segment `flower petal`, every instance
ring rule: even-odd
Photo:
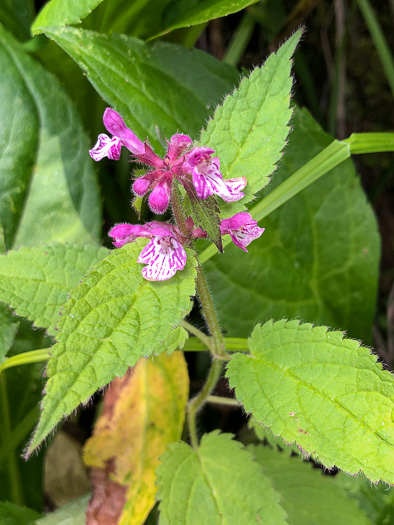
[[[134,225],[126,223],[122,223],[114,226],[107,234],[114,239],[113,243],[115,247],[119,248],[123,246],[128,243],[135,241],[136,238],[140,237],[151,238],[152,236],[149,229],[146,225],[140,225],[138,224]]]
[[[171,178],[166,178],[157,184],[150,194],[148,200],[149,205],[152,211],[157,214],[163,214],[167,209],[170,203],[172,175],[170,174]]]
[[[174,276],[177,270],[182,270],[186,263],[187,256],[183,247],[178,241],[171,237],[154,237],[142,251],[137,261],[148,265],[141,271],[144,278],[150,281],[163,281],[169,279]]]
[[[178,134],[172,136],[168,144],[167,155],[171,163],[173,162],[186,152],[192,144],[191,138],[186,135]]]
[[[126,126],[124,121],[120,115],[114,110],[110,108],[107,108],[104,113],[103,120],[105,126],[108,131],[113,135],[119,139],[123,145],[133,153],[137,155],[145,153],[145,146],[143,142]]]
[[[121,144],[118,138],[114,136],[111,140],[106,134],[100,134],[96,143],[95,146],[91,149],[89,151],[90,156],[96,161],[98,161],[105,157],[107,157],[112,160],[119,160],[121,151]]]
[[[246,248],[252,241],[260,237],[263,233],[265,229],[258,226],[256,221],[252,218],[250,214],[246,212],[241,212],[228,219],[222,220],[220,225],[221,235],[230,234],[233,243],[247,253],[248,250]]]

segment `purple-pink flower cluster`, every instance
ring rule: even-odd
[[[192,147],[192,140],[187,135],[175,134],[168,142],[166,155],[162,158],[156,155],[147,141],[143,142],[127,127],[119,114],[108,107],[104,114],[104,124],[111,137],[104,134],[99,135],[97,143],[89,152],[92,158],[97,161],[107,157],[112,160],[119,160],[122,146],[130,150],[136,161],[148,166],[147,173],[134,180],[132,189],[139,198],[149,194],[148,201],[151,210],[158,215],[164,213],[170,204],[173,181],[178,180],[189,192],[191,180],[197,197],[203,200],[215,194],[230,203],[241,199],[244,195],[242,191],[247,183],[246,177],[225,180],[220,171],[220,162],[218,157],[212,157],[214,150],[204,147]],[[208,237],[205,231],[195,226],[191,218],[186,219],[187,233],[181,233],[177,225],[155,221],[142,225],[118,224],[110,230],[109,235],[114,239],[113,244],[118,248],[141,237],[150,239],[138,258],[138,262],[146,265],[141,272],[145,279],[155,281],[167,280],[185,267],[186,257],[185,244],[198,237]],[[261,236],[264,231],[248,213],[242,212],[220,222],[220,231],[222,235],[229,234],[235,244],[243,250],[255,239]]]

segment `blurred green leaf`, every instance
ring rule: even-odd
[[[15,319],[12,319],[10,310],[5,304],[0,304],[0,366],[3,361],[13,343],[19,324]]]
[[[30,0],[2,0],[0,4],[0,23],[18,39],[22,41],[30,38],[30,25],[34,17],[34,3]]]
[[[71,28],[51,29],[46,30],[46,34],[60,45],[77,62],[100,95],[121,114],[130,128],[143,140],[148,136],[151,143],[159,152],[163,149],[157,137],[156,126],[160,129],[161,134],[168,138],[177,131],[187,133],[196,138],[204,122],[211,114],[217,101],[224,95],[231,90],[239,74],[234,69],[197,50],[189,51],[179,46],[161,42],[151,45],[145,43],[135,38],[114,34],[109,36],[89,31],[83,31]]]
[[[34,520],[39,517],[39,514],[35,511],[26,507],[19,506],[7,501],[0,501],[0,521],[1,525],[31,525]]]
[[[165,13],[162,30],[155,37],[161,36],[164,34],[179,28],[194,26],[208,22],[214,19],[226,16],[230,14],[235,13],[257,2],[259,0],[234,0],[230,2],[227,0],[181,0],[176,2],[171,3]]]
[[[335,477],[335,481],[338,486],[363,509],[371,521],[375,525],[392,525],[394,522],[394,488],[382,483],[372,485],[369,481],[361,477],[350,477],[343,473],[339,472]]]
[[[61,26],[78,24],[96,8],[103,0],[50,0],[41,10],[32,25],[31,29],[33,36],[43,32],[42,28],[54,26]]]
[[[355,174],[353,163],[349,160],[315,183],[264,219],[260,225],[266,228],[264,235],[249,246],[247,255],[234,246],[226,247],[224,255],[217,255],[205,264],[208,278],[223,327],[228,336],[247,336],[255,324],[270,318],[297,317],[347,330],[351,336],[361,338],[367,343],[371,343],[371,330],[375,310],[380,246],[376,220]],[[270,191],[328,145],[333,139],[322,131],[305,110],[296,112],[292,122],[294,127],[284,156],[272,182],[266,191]]]
[[[0,59],[2,74],[0,78],[0,98],[3,109],[1,113],[0,142],[2,153],[0,168],[3,173],[0,182],[0,217],[4,230],[7,247],[24,244],[33,245],[41,240],[44,232],[46,240],[65,240],[96,241],[100,230],[101,208],[98,189],[93,168],[93,163],[88,154],[90,143],[83,131],[77,113],[56,79],[30,57],[4,29],[0,28]]]
[[[281,496],[281,504],[288,515],[288,523],[292,525],[347,525],[372,525],[372,523],[354,501],[342,490],[341,486],[336,483],[336,479],[329,476],[324,476],[322,470],[313,468],[313,464],[301,461],[298,457],[290,457],[283,453],[273,450],[268,447],[256,446],[251,445],[246,448],[254,455],[256,461],[262,465],[264,474],[270,479],[275,489]]]

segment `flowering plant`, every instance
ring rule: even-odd
[[[89,525],[136,524],[267,524],[339,522],[343,515],[357,523],[373,523],[362,497],[382,502],[386,496],[372,495],[369,483],[394,484],[394,379],[371,351],[352,336],[370,343],[378,272],[379,242],[375,219],[349,159],[351,154],[394,150],[393,133],[357,134],[339,141],[325,134],[309,113],[291,103],[293,58],[303,30],[295,31],[267,60],[240,79],[236,69],[201,52],[158,39],[166,33],[190,26],[201,28],[213,14],[223,16],[251,4],[247,1],[199,3],[198,9],[181,2],[171,2],[171,13],[156,15],[141,2],[126,6],[95,0],[62,3],[50,0],[29,27],[35,36],[27,44],[0,8],[1,91],[7,109],[1,117],[5,146],[0,164],[5,174],[0,183],[0,439],[0,468],[5,482],[0,505],[0,519],[25,524],[62,523],[64,514]],[[73,475],[50,462],[66,457],[60,440],[79,460],[84,484],[75,496],[88,495],[64,508],[51,489]],[[49,445],[45,469],[47,506],[61,507],[52,515],[40,516],[43,506],[41,483],[44,443]],[[359,478],[322,476],[334,467]],[[83,453],[74,438],[83,440]],[[348,331],[329,330],[328,324]],[[103,99],[107,108],[101,122]],[[34,480],[26,489],[23,479]]]

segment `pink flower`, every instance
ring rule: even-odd
[[[180,233],[177,227],[171,224],[163,223],[154,221],[143,225],[119,224],[114,227],[110,230],[109,234],[114,240],[113,244],[117,247],[121,247],[139,237],[143,237],[151,239],[141,252],[138,258],[137,262],[148,265],[142,269],[142,274],[145,279],[152,281],[163,281],[172,278],[178,270],[182,270],[185,266],[187,258],[186,252],[182,244],[186,240]]]
[[[230,234],[233,243],[246,252],[248,251],[246,248],[252,241],[260,237],[266,229],[258,227],[257,221],[253,219],[249,213],[245,212],[241,212],[228,219],[222,220],[220,226],[221,235]]]
[[[112,134],[112,139],[104,134],[100,135],[96,145],[89,152],[92,158],[97,161],[105,157],[116,160],[120,159],[120,150],[123,145],[133,153],[135,160],[152,168],[149,172],[134,181],[133,190],[136,195],[142,197],[150,192],[148,202],[153,212],[160,215],[165,212],[169,205],[171,196],[173,177],[181,181],[187,175],[184,171],[184,153],[191,147],[192,141],[187,135],[175,134],[168,143],[167,153],[163,159],[157,156],[147,142],[143,143],[125,124],[121,116],[111,108],[107,108],[104,113],[103,121],[107,130]]]
[[[107,108],[104,113],[103,120],[105,127],[112,136],[111,140],[106,134],[100,134],[96,144],[89,152],[90,156],[95,160],[98,161],[105,157],[114,160],[119,160],[120,156],[121,147],[124,146],[136,155],[140,155],[145,154],[146,146],[125,124],[123,120],[118,113],[110,108]]]
[[[208,196],[216,194],[222,198],[226,202],[234,202],[245,196],[241,191],[246,186],[247,182],[246,178],[242,177],[224,180],[220,170],[220,161],[218,157],[211,158],[214,150],[204,147],[195,147],[186,156],[186,161],[192,174],[193,182],[198,197],[205,200]]]

